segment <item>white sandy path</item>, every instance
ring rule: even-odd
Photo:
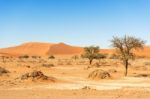
[[[81,89],[86,86],[87,86],[93,89],[102,90],[108,90],[119,89],[127,87],[136,88],[146,88],[150,89],[150,83],[144,83],[146,82],[150,82],[150,79],[148,78],[143,78],[127,77],[120,80],[115,80],[105,81],[107,82],[103,81],[102,82],[100,81],[90,81],[85,79],[79,78],[81,79],[77,78],[70,77],[65,80],[75,81],[73,82],[75,83],[65,84],[56,84],[53,86],[49,85],[51,86],[46,86],[46,88],[59,89],[63,89],[61,90],[68,89]]]
[[[145,83],[145,81],[148,82],[146,81],[150,82],[150,79],[148,78],[143,78],[127,77],[120,80],[110,80],[105,82],[97,81],[91,81],[84,79],[79,78],[69,77],[70,78],[66,78],[66,80],[73,81],[75,82],[71,83],[57,83],[49,84],[39,85],[31,86],[19,87],[7,89],[5,90],[17,90],[30,89],[28,90],[37,89],[51,89],[64,90],[68,90],[81,89],[85,87],[86,86],[90,87],[91,89],[102,90],[112,90],[124,88],[144,88],[148,90],[150,90],[150,83]]]

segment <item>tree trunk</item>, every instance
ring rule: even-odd
[[[124,59],[125,71],[125,76],[127,76],[128,72],[128,59],[126,59],[125,61]]]
[[[90,66],[92,63],[93,59],[90,59]]]

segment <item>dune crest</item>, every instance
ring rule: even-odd
[[[68,45],[64,43],[49,43],[33,42],[28,42],[30,43],[25,43],[15,47],[4,48],[0,49],[0,55],[12,55],[16,56],[23,55],[34,55],[38,56],[55,55],[72,55],[79,54],[83,53],[84,49],[81,47],[79,47]],[[143,50],[135,51],[136,55],[140,56],[149,57],[150,57],[150,46],[145,46]],[[115,52],[114,49],[100,49],[100,51],[101,53],[112,54]]]
[[[82,52],[83,50],[82,48],[78,47],[71,46],[64,43],[60,43],[56,44],[52,43],[48,43],[32,42],[28,42],[30,43],[25,43],[15,47],[4,48],[0,49],[0,54],[11,55],[19,56],[20,55],[37,55],[41,56],[50,55],[57,55],[72,54],[77,54]]]

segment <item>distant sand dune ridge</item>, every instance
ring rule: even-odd
[[[0,49],[0,54],[3,55],[13,55],[17,56],[22,55],[36,55],[40,56],[53,55],[70,55],[79,54],[83,53],[84,49],[81,47],[79,47],[68,45],[64,43],[49,43],[33,42],[28,42],[30,43],[25,43],[18,46],[13,47],[5,48]],[[150,57],[150,46],[145,46],[143,50],[135,51],[136,55],[140,56],[149,57]],[[114,53],[114,50],[112,49],[101,49],[100,52],[103,53],[110,54]]]

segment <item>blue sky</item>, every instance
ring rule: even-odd
[[[5,47],[12,46],[27,42],[55,42],[53,43],[63,42],[72,45],[82,46],[97,45],[103,48],[110,48],[110,41],[113,36],[120,36],[129,35],[139,37],[147,41],[146,45],[150,45],[150,0],[0,0],[0,48]]]

